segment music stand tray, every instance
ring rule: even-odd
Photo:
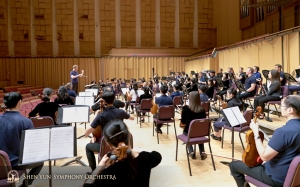
[[[297,82],[297,81],[292,75],[288,73],[284,73],[284,76],[288,82]]]

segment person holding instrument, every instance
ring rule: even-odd
[[[115,99],[115,94],[111,91],[104,91],[102,95],[102,99],[104,100],[104,104],[106,104],[106,107],[102,113],[98,114],[90,125],[91,127],[86,130],[85,135],[86,137],[91,133],[99,126],[100,126],[101,130],[106,126],[108,122],[114,119],[124,120],[125,119],[134,120],[134,118],[132,117],[123,110],[117,108],[113,106],[113,103]],[[88,143],[86,146],[86,153],[88,160],[90,168],[91,166],[92,172],[96,167],[96,160],[94,154],[94,152],[99,152],[99,148],[100,148],[99,142],[94,142],[96,143]]]
[[[95,181],[89,180],[85,181],[84,187],[109,186],[120,186],[143,187],[148,187],[151,173],[151,169],[155,167],[160,163],[162,158],[160,153],[154,151],[150,152],[142,151],[135,150],[130,147],[129,140],[131,135],[126,125],[123,121],[119,120],[114,120],[109,122],[103,131],[104,138],[109,147],[115,150],[103,156],[97,168],[93,174],[98,175],[115,176],[114,180],[109,178],[105,180],[96,178]]]
[[[125,108],[126,112],[127,112],[129,104],[131,103],[135,103],[138,96],[137,89],[138,91],[138,87],[137,83],[134,83],[132,87],[133,89],[132,88],[130,92],[127,96],[127,100],[128,98],[128,97],[132,99],[130,101],[129,99],[126,103]],[[131,114],[132,114],[134,113],[133,106],[132,104],[131,107],[132,111]]]
[[[143,88],[144,94],[140,95],[140,97],[139,104],[141,104],[141,102],[143,99],[152,98],[152,95],[150,93],[150,88],[146,86],[146,87]],[[137,110],[141,108],[141,105],[138,105],[137,104],[136,109],[137,116],[141,115]],[[144,122],[144,117],[141,116],[140,120],[142,121],[140,122]],[[145,113],[142,114],[145,115]]]
[[[262,110],[262,112],[260,115],[259,119],[264,119],[264,109],[265,103],[269,102],[270,101],[277,101],[281,100],[280,96],[282,95],[281,90],[281,86],[280,79],[279,81],[280,76],[279,72],[277,70],[273,69],[274,70],[269,71],[268,78],[271,80],[271,84],[266,95],[255,97],[254,102],[254,108],[257,108],[257,106],[261,106]]]
[[[72,97],[69,97],[67,88],[64,86],[60,86],[58,90],[58,94],[57,92],[58,97],[54,100],[54,103],[60,104],[73,105],[74,105],[74,103],[72,99],[70,98]]]
[[[244,176],[245,174],[265,183],[271,186],[283,186],[284,181],[286,177],[290,164],[294,157],[299,156],[300,152],[300,107],[300,96],[296,95],[289,95],[282,100],[281,104],[281,108],[282,116],[286,118],[286,124],[282,127],[276,129],[272,137],[268,143],[267,147],[264,146],[259,136],[259,127],[258,123],[251,122],[250,127],[253,131],[255,137],[255,141],[256,147],[260,157],[265,163],[262,165],[250,168],[244,163],[240,161],[234,161],[229,164],[231,173],[234,178],[236,182],[238,187],[243,187],[245,182]]]
[[[222,101],[223,99],[224,101],[223,95],[227,93],[227,89],[229,88],[229,84],[228,75],[227,73],[223,73],[222,82],[224,86],[221,91],[217,92],[216,95],[219,95]],[[216,98],[215,99],[216,101]]]
[[[181,119],[181,123],[186,125],[183,131],[183,134],[187,135],[188,133],[190,122],[196,119],[201,119],[206,118],[206,114],[205,110],[201,107],[201,102],[199,94],[197,91],[191,91],[189,95],[189,104],[184,106],[183,106],[182,110]],[[201,158],[201,160],[203,160],[207,158],[207,155],[205,154],[204,145],[202,144],[198,144],[199,146]],[[189,155],[194,160],[196,157],[195,153],[191,144],[189,147],[188,145]]]
[[[237,92],[235,89],[231,88],[230,88],[228,89],[227,90],[227,98],[228,96],[229,100],[227,100],[227,108],[228,108],[232,107],[237,106],[241,108],[242,102],[238,99],[236,98]],[[221,141],[221,130],[224,125],[228,125],[225,121],[225,120],[223,117],[219,119],[213,124],[214,128],[214,133],[210,135],[214,140],[218,140]]]
[[[81,74],[78,74],[78,65],[73,65],[73,69],[70,73],[71,82],[72,84],[72,89],[77,95],[78,93],[78,77],[82,77],[84,72],[84,71],[83,69]]]

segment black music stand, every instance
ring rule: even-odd
[[[223,73],[217,73],[217,77],[219,77],[221,79],[223,77]]]
[[[290,90],[289,87],[291,82],[296,82],[297,84],[297,81],[292,75],[288,73],[284,73],[284,76],[287,81],[288,81],[288,92],[291,92],[289,90]],[[288,93],[290,94],[292,93]]]
[[[213,80],[215,80],[218,86],[223,88],[224,86],[224,85],[221,79],[220,78],[216,78]],[[221,109],[221,104],[219,100],[219,117],[220,119],[220,115],[221,111],[220,113]]]
[[[75,123],[75,133],[77,130],[77,123],[84,123],[89,122],[89,113],[90,107],[85,105],[69,105],[67,106],[59,107],[58,110],[57,124],[70,123]],[[83,166],[87,167],[87,165],[82,161],[81,160],[82,156],[80,156],[62,165],[61,167],[66,166],[74,162]],[[69,108],[72,113],[71,114],[66,112],[65,108]],[[66,115],[71,115],[72,117],[73,118],[68,117],[68,119]],[[84,136],[85,135],[78,137],[80,138]]]
[[[295,69],[296,74],[299,78],[300,76],[300,69]]]
[[[228,77],[232,80],[234,81],[235,79],[234,74],[232,73],[228,73]]]

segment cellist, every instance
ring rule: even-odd
[[[244,162],[238,161],[234,161],[229,164],[232,176],[233,176],[236,182],[238,187],[243,187],[245,182],[244,176],[245,174],[254,178],[268,185],[273,186],[283,186],[290,164],[295,157],[300,155],[300,103],[300,95],[289,95],[282,100],[281,105],[281,110],[282,116],[286,118],[286,124],[280,128],[276,129],[272,137],[268,143],[267,147],[264,146],[261,139],[259,135],[259,127],[258,123],[251,122],[250,127],[254,133],[255,145],[260,157],[265,163],[251,168],[247,166]]]
[[[113,106],[113,103],[115,99],[115,94],[111,91],[104,91],[102,95],[102,99],[104,100],[104,104],[106,104],[106,107],[103,112],[96,116],[92,123],[91,122],[91,127],[86,130],[85,135],[86,137],[93,132],[93,130],[97,128],[97,126],[100,126],[102,130],[108,122],[114,119],[118,119],[123,120],[125,119],[134,120],[134,117],[131,116],[124,111]],[[100,148],[99,142],[95,142],[97,143],[88,143],[86,146],[86,153],[88,160],[90,168],[91,166],[92,171],[95,170],[96,166],[96,158],[95,160],[94,152],[99,152],[99,148]]]

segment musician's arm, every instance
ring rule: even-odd
[[[85,132],[84,136],[85,134],[85,137],[88,137],[90,133],[91,134],[93,132],[94,128],[93,127],[89,127]]]
[[[256,82],[255,84],[251,84],[251,87],[245,91],[250,92],[254,90],[255,90],[256,86]]]
[[[127,119],[132,120],[134,120],[134,118],[135,117],[131,116]]]

